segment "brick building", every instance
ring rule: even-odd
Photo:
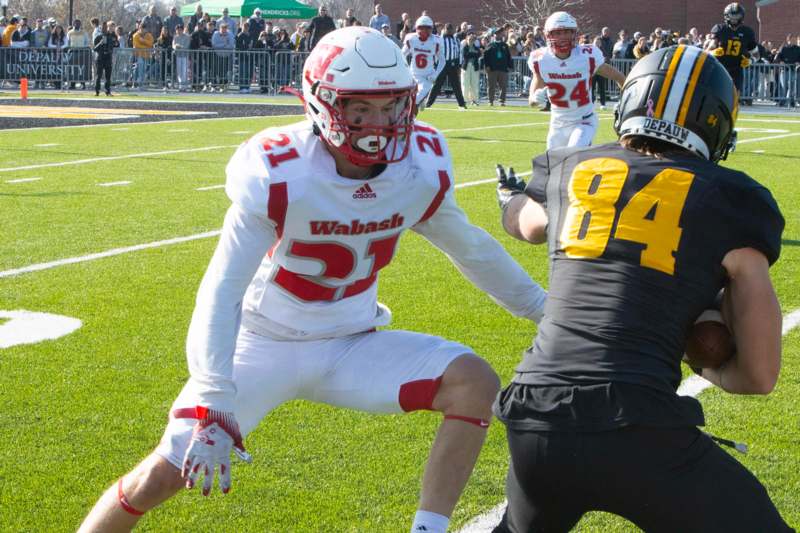
[[[722,11],[731,0],[666,0],[655,2],[644,0],[585,0],[581,10],[592,20],[592,26],[583,30],[595,32],[604,26],[609,26],[614,34],[622,28],[632,31],[648,32],[658,27],[684,33],[696,26],[701,33],[707,33],[714,24],[722,21]],[[393,22],[399,21],[402,12],[408,12],[414,21],[424,8],[437,21],[459,23],[465,20],[480,28],[492,25],[492,21],[486,18],[486,5],[492,0],[380,0],[383,9],[391,18]],[[756,4],[770,4],[762,8],[762,18],[766,9],[771,11],[769,16],[781,17],[787,11],[794,11],[795,20],[800,16],[800,0],[745,0],[741,2],[747,11],[745,23],[754,29],[758,35],[760,30],[757,14]],[[800,33],[800,25],[795,24],[794,34]]]
[[[758,13],[758,18],[760,22],[760,40],[771,40],[777,47],[783,42],[788,34],[791,34],[795,37],[800,34],[800,0],[760,0],[756,2]]]

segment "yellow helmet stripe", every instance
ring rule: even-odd
[[[700,53],[692,72],[689,84],[684,94],[677,123],[681,126],[685,125],[686,118],[697,84],[701,72],[708,54],[704,53]]]
[[[679,46],[672,58],[671,62],[668,68],[666,76],[660,92],[658,101],[655,112],[655,118],[661,119],[663,117],[663,113],[667,98],[670,91],[670,86],[681,59],[685,46]]]

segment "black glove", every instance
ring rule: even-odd
[[[524,194],[526,184],[524,180],[517,178],[512,167],[509,167],[508,176],[502,165],[498,164],[496,168],[498,183],[496,191],[499,207],[504,210],[511,200],[518,194]]]

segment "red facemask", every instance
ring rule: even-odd
[[[550,48],[554,53],[561,55],[569,54],[575,45],[577,33],[576,31],[570,29],[569,36],[559,36],[557,37],[553,36],[553,32],[558,30],[558,28],[547,33],[546,36],[547,41]]]
[[[330,114],[332,121],[330,129],[332,133],[341,133],[345,140],[340,146],[333,145],[327,140],[323,139],[332,148],[346,155],[351,163],[361,166],[368,166],[398,162],[407,156],[409,149],[408,141],[412,132],[415,109],[415,97],[416,87],[373,91],[342,91],[334,92],[337,96],[332,106],[320,98]],[[351,98],[362,100],[393,98],[399,99],[393,123],[388,125],[379,125],[362,123],[353,124],[346,121],[345,104]],[[334,90],[321,84],[317,90]]]

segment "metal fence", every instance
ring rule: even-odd
[[[119,48],[114,50],[112,65],[112,83],[114,90],[225,91],[231,90],[256,91],[272,95],[278,93],[285,86],[300,87],[302,67],[308,54],[292,51],[260,50],[239,51],[233,50],[188,50]],[[23,77],[28,78],[32,88],[71,89],[78,84],[87,85],[94,81],[94,52],[87,48],[42,49],[26,48],[0,48],[0,82],[17,82]],[[800,66],[756,63],[745,70],[742,98],[746,100],[790,104],[800,100]],[[525,57],[514,57],[514,69],[509,73],[507,92],[508,98],[527,98],[531,80],[531,73]],[[595,89],[604,84],[607,99],[613,100],[619,97],[619,88],[610,80],[598,76]],[[636,60],[612,59],[611,64],[626,75]],[[481,71],[479,87],[481,97],[485,97],[487,90],[486,75]],[[445,82],[442,92],[446,95],[453,90]]]

